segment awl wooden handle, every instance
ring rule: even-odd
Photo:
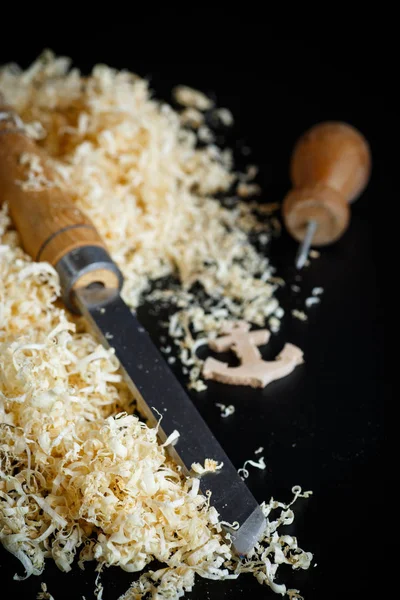
[[[56,184],[55,175],[46,154],[24,133],[17,115],[7,106],[1,103],[0,97],[0,204],[7,202],[11,217],[20,236],[25,251],[36,261],[46,261],[53,265],[59,273],[64,294],[64,299],[71,307],[71,291],[98,281],[107,288],[120,288],[122,276],[110,257],[100,236],[91,221],[73,203],[70,193]]]
[[[287,229],[296,240],[303,241],[310,219],[316,221],[317,227],[313,240],[313,245],[319,246],[331,243],[338,239],[347,228],[350,217],[349,203],[353,202],[361,193],[367,184],[370,175],[371,161],[369,146],[363,135],[353,127],[345,123],[337,122],[326,122],[314,126],[302,136],[295,146],[292,156],[290,169],[293,188],[283,200],[283,218]]]

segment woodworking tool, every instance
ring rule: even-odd
[[[282,213],[285,226],[294,239],[300,242],[295,264],[299,270],[305,265],[311,245],[318,247],[331,244],[339,239],[347,229],[350,221],[350,211],[349,204],[355,201],[365,189],[369,179],[371,168],[371,155],[368,143],[362,134],[351,125],[341,122],[324,122],[314,126],[301,137],[295,146],[291,159],[290,172],[292,188],[283,201]]]

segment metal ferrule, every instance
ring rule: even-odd
[[[74,301],[74,295],[73,290],[81,277],[93,271],[100,270],[106,270],[110,271],[117,276],[118,282],[118,288],[114,288],[116,293],[120,292],[123,282],[123,277],[120,271],[105,249],[99,246],[82,246],[71,251],[63,256],[56,264],[55,268],[59,274],[63,301],[71,311],[76,313],[80,311]]]

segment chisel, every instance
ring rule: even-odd
[[[235,550],[240,555],[248,554],[265,530],[265,518],[259,505],[160,354],[142,325],[121,298],[122,274],[108,253],[104,243],[91,221],[74,205],[69,192],[56,184],[54,172],[45,153],[25,132],[21,118],[0,98],[0,203],[7,202],[12,220],[20,236],[23,248],[36,261],[46,261],[54,266],[59,275],[64,303],[70,310],[81,313],[104,345],[113,347],[129,386],[138,404],[138,408],[150,426],[154,426],[163,415],[158,430],[161,443],[176,430],[180,433],[175,445],[169,448],[171,455],[182,467],[184,473],[189,474],[193,463],[203,464],[207,457],[224,464],[216,473],[206,473],[201,477],[200,486],[203,493],[211,490],[211,503],[220,514],[220,519],[228,523],[239,522],[238,530],[227,527]],[[23,156],[36,159],[42,169],[40,182],[26,184],[27,168]]]
[[[350,219],[350,204],[358,198],[368,183],[371,167],[371,158],[369,146],[363,135],[351,125],[341,122],[324,122],[316,125],[302,135],[295,146],[291,159],[290,171],[293,188],[284,199],[282,207],[283,220],[288,231],[300,244],[296,258],[296,266],[299,270],[304,266],[311,246],[323,246],[331,244],[340,238],[347,229]]]

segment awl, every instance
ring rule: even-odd
[[[301,242],[296,258],[296,267],[300,269],[305,265],[311,245],[319,247],[334,243],[345,233],[350,221],[350,204],[356,200],[364,190],[369,180],[371,168],[371,154],[368,142],[360,132],[349,124],[341,122],[323,122],[314,126],[303,134],[296,144],[291,157],[290,174],[293,187],[286,196],[282,205],[282,214],[286,228],[293,238]]]
[[[22,122],[10,107],[4,105],[0,100],[0,202],[7,202],[11,217],[20,236],[24,249],[35,261],[46,261],[53,265],[59,274],[65,304],[72,310],[81,313],[100,338],[104,345],[113,347],[142,414],[152,427],[162,417],[158,433],[162,442],[176,429],[180,434],[176,444],[170,451],[174,459],[182,465],[184,472],[189,473],[194,462],[204,464],[205,458],[211,458],[224,465],[218,472],[203,475],[200,482],[202,492],[211,491],[211,502],[220,514],[221,519],[229,523],[238,522],[240,526],[237,530],[228,529],[236,552],[242,556],[250,551],[260,537],[265,527],[265,518],[257,502],[160,354],[143,327],[121,298],[120,291],[123,281],[122,274],[111,258],[99,234],[92,223],[74,204],[68,192],[55,184],[54,174],[46,155],[24,132]],[[20,157],[25,154],[37,158],[43,170],[40,185],[24,185],[27,174]]]

